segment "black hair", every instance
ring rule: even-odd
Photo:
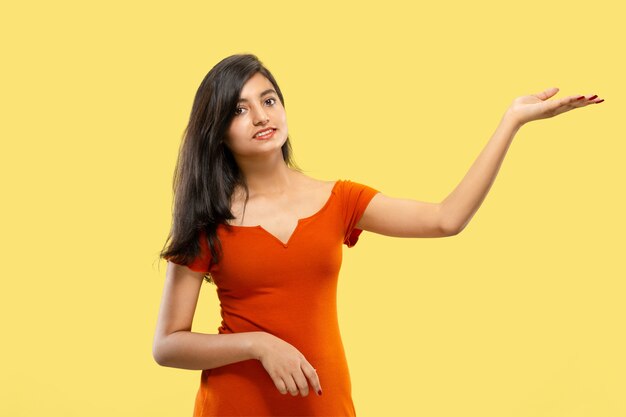
[[[224,58],[207,73],[196,92],[188,124],[183,134],[173,180],[173,192],[172,225],[160,257],[186,266],[200,254],[200,237],[207,238],[212,264],[217,264],[221,258],[221,243],[217,235],[217,226],[235,218],[230,209],[231,197],[237,185],[244,188],[247,200],[249,190],[242,174],[232,154],[224,142],[226,133],[234,116],[237,103],[244,85],[255,73],[260,73],[271,82],[284,107],[285,103],[281,90],[271,73],[254,54],[237,54]],[[282,147],[283,158],[287,165],[301,171],[294,160],[290,140],[288,136]],[[208,282],[214,282],[208,271],[204,278]]]

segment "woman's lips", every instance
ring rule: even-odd
[[[256,136],[252,139],[261,140],[265,140],[269,139],[274,136],[275,130],[276,129],[271,129],[271,133],[265,136]]]

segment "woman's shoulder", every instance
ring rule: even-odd
[[[299,187],[305,190],[318,189],[333,188],[335,184],[342,180],[338,179],[324,180],[312,177],[305,174],[301,174],[301,178],[300,182]]]
[[[309,176],[303,176],[294,187],[295,189],[292,197],[295,200],[305,200],[310,201],[313,207],[317,207],[326,202],[332,194],[337,194],[341,180],[337,179],[327,180],[314,178]]]

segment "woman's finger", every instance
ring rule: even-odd
[[[288,391],[287,387],[285,383],[281,377],[275,377],[277,378],[272,378],[274,381],[276,387],[279,391],[282,394],[286,394]]]
[[[288,392],[293,396],[294,396],[298,395],[299,391],[297,385],[294,380],[291,374],[289,374],[284,377],[284,380],[286,384]]]
[[[584,98],[580,100],[586,104],[595,104],[600,103],[604,101],[604,99],[599,99],[597,95],[593,95],[585,99],[585,96],[581,96]]]
[[[557,87],[552,87],[534,95],[538,98],[545,101],[546,100],[551,97],[555,95],[559,90]]]
[[[557,106],[553,109],[554,113],[553,115],[558,115],[571,110],[589,105],[595,103],[584,96],[572,96],[565,99],[559,101]],[[591,100],[598,96],[590,96]]]
[[[320,396],[322,391],[321,386],[317,372],[310,363],[307,362],[302,365],[302,371],[309,381],[311,386],[315,391]]]
[[[304,397],[308,395],[309,393],[309,387],[306,378],[300,368],[294,375],[292,375],[295,382],[299,390],[300,394]]]

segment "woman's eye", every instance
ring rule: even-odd
[[[274,98],[269,98],[264,102],[267,103],[268,101],[272,101],[271,105],[274,105],[276,103],[276,99]],[[246,110],[244,108],[238,107],[235,110],[235,115],[237,115],[242,114],[238,111],[242,110]]]

